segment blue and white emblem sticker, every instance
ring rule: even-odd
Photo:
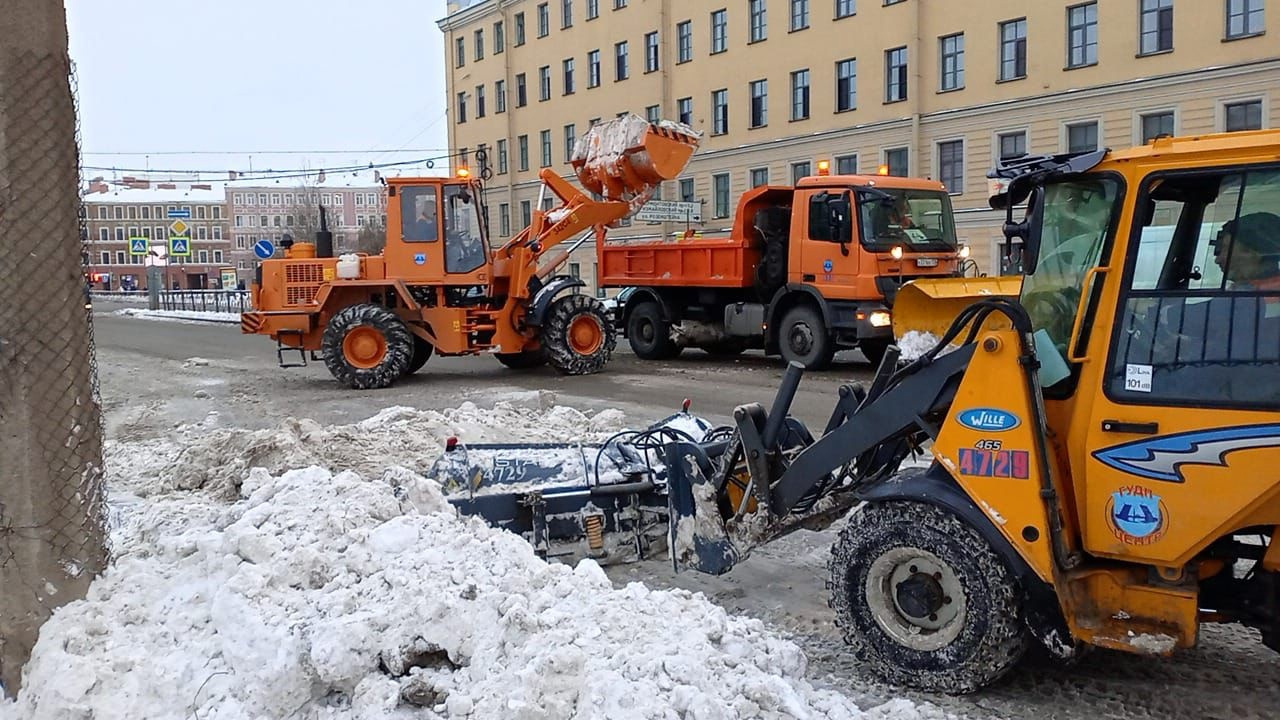
[[[1115,537],[1125,544],[1136,545],[1149,545],[1159,541],[1168,531],[1168,511],[1160,496],[1148,488],[1136,485],[1123,487],[1111,495],[1105,506],[1106,522]]]
[[[833,264],[832,260],[828,259],[824,261],[823,269],[824,267],[824,272],[829,273],[833,272]]]
[[[419,253],[415,255],[414,260],[415,264],[420,265],[424,265],[426,261],[426,257],[424,253]]]
[[[960,424],[970,429],[991,432],[1001,432],[1013,429],[1019,426],[1021,422],[1018,416],[1003,410],[990,408],[974,408],[961,411],[958,417]]]

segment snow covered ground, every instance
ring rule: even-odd
[[[442,412],[393,407],[357,424],[330,427],[295,418],[257,432],[221,427],[216,412],[197,425],[182,425],[165,437],[107,444],[114,564],[94,583],[87,598],[65,606],[44,626],[17,702],[0,704],[2,720],[54,718],[708,718],[942,718],[941,710],[899,699],[868,708],[807,678],[803,651],[757,620],[733,615],[699,593],[630,583],[616,587],[592,560],[572,566],[542,562],[521,538],[455,514],[434,483],[420,475],[451,435],[466,441],[602,440],[624,424],[620,412],[604,411],[591,416],[554,404],[549,393],[531,392],[508,397],[486,410],[469,403]]]
[[[123,308],[115,311],[116,315],[155,320],[179,320],[213,322],[238,323],[242,320],[240,313],[224,312],[185,311],[154,310],[135,308]]]

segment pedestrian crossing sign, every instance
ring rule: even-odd
[[[148,254],[149,239],[144,237],[129,237],[129,254],[135,256],[144,256]]]
[[[169,253],[171,256],[184,257],[188,257],[192,254],[190,237],[170,235],[169,240]]]

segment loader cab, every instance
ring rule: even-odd
[[[384,251],[389,276],[413,281],[460,285],[484,284],[488,279],[489,249],[479,186],[473,181],[436,178],[399,178],[389,182],[388,227],[389,241]]]

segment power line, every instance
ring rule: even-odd
[[[179,151],[175,150],[157,151],[82,151],[81,155],[106,156],[128,156],[132,157],[153,155],[158,156],[228,156],[251,155],[300,155],[313,154],[317,155],[332,154],[374,154],[428,152],[449,152],[450,148],[406,148],[400,149],[366,150],[337,150],[327,149],[305,150],[260,150],[238,151]]]
[[[235,172],[236,177],[221,182],[240,182],[254,180],[283,179],[314,176],[321,174],[337,174],[415,165],[427,165],[429,169],[438,161],[460,156],[461,152],[403,161],[320,168],[309,170],[261,170],[241,172],[224,169],[213,170],[207,169],[173,169],[125,168],[108,166],[82,165],[80,170],[111,172],[127,172],[154,175],[218,175]]]

